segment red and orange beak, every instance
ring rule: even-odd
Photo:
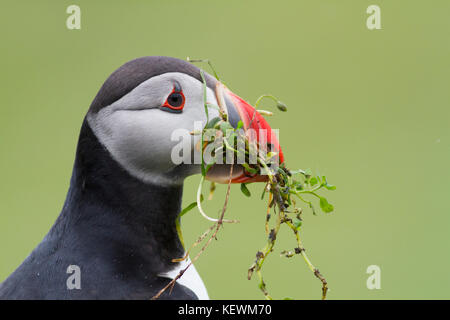
[[[247,136],[250,141],[254,140],[263,141],[272,146],[272,151],[276,152],[278,156],[278,161],[281,165],[284,161],[284,157],[278,140],[272,129],[262,115],[252,106],[230,90],[219,81],[216,86],[216,96],[220,109],[228,115],[228,121],[236,129],[240,120],[243,124],[243,129],[247,134],[251,128],[252,134]],[[233,169],[232,183],[266,182],[268,179],[267,175],[253,175],[249,173],[240,165],[235,165]],[[216,164],[210,168],[206,176],[208,180],[220,183],[228,183],[230,170],[230,165],[222,164]]]

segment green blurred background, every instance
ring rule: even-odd
[[[289,167],[317,169],[339,188],[328,195],[336,210],[333,214],[305,215],[303,237],[309,256],[327,278],[330,288],[329,299],[414,299],[449,298],[450,275],[449,232],[450,131],[449,90],[450,53],[450,4],[449,0],[433,1],[330,0],[290,1],[2,1],[0,7],[0,88],[1,96],[0,119],[0,281],[4,280],[44,237],[62,207],[69,182],[79,130],[86,110],[106,77],[124,62],[144,55],[162,55],[211,59],[222,78],[234,92],[253,103],[260,94],[273,93],[288,105],[289,113],[277,113],[270,121],[273,128],[280,128],[280,139]],[[250,189],[256,196],[250,199],[244,197],[237,186],[233,186],[228,216],[240,219],[241,224],[227,225],[196,265],[213,299],[262,299],[256,280],[246,281],[247,270],[257,250],[265,244],[264,223],[266,201],[258,200],[262,185],[250,185]],[[268,289],[275,298],[320,299],[320,284],[300,258],[287,259],[279,256],[281,249],[292,249],[296,244],[288,229],[281,231],[275,251],[264,268]],[[193,210],[182,220],[185,243],[191,243],[210,225]],[[66,9],[71,3],[81,6],[81,30],[67,30]],[[372,4],[380,5],[382,30],[368,30],[366,8]],[[374,264],[381,267],[381,290],[368,290],[366,268]],[[192,202],[198,177],[190,177],[185,184],[184,205]],[[214,200],[206,205],[209,212],[216,212],[223,203],[225,187],[221,186]]]

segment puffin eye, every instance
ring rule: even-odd
[[[172,92],[167,99],[168,104],[173,107],[178,107],[182,105],[184,100],[182,95],[181,94],[177,92]]]
[[[175,113],[181,113],[184,107],[185,102],[185,98],[181,88],[178,83],[174,85],[174,88],[167,98],[165,102],[160,108],[161,110],[170,112]]]

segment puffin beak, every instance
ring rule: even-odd
[[[278,164],[284,163],[284,157],[276,135],[275,133],[261,114],[247,102],[231,91],[223,83],[217,82],[215,93],[220,108],[222,112],[227,114],[228,120],[232,126],[236,129],[240,120],[242,122],[244,131],[247,138],[250,143],[257,143],[260,149],[261,143],[265,145],[265,154],[270,151],[276,153]],[[253,174],[249,173],[242,165],[236,164],[233,168],[233,173],[231,183],[265,182],[269,180],[267,175]],[[215,164],[209,170],[206,176],[208,180],[225,184],[229,182],[230,164]]]

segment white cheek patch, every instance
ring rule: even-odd
[[[189,132],[194,131],[194,123],[200,121],[205,125],[206,121],[203,98],[203,84],[193,77],[179,73],[166,73],[143,82],[129,93],[109,106],[103,108],[97,113],[88,113],[88,122],[98,139],[107,149],[115,160],[132,175],[141,180],[159,184],[181,184],[186,175],[193,174],[191,169],[185,176],[177,172],[175,177],[173,171],[177,166],[171,159],[172,149],[179,143],[171,138],[174,131],[178,129],[183,129]],[[186,99],[184,108],[182,113],[172,113],[163,111],[159,109],[173,88],[173,80],[179,81]],[[207,87],[207,103],[217,104],[214,92]],[[218,111],[213,108],[208,108],[209,118],[218,117]],[[192,152],[200,136],[192,136]]]

